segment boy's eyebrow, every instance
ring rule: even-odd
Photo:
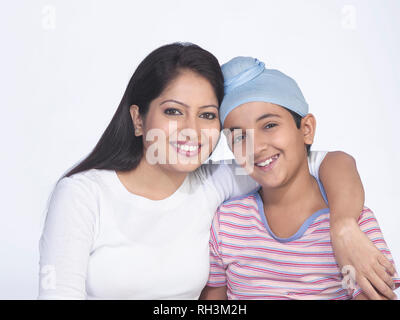
[[[268,114],[264,114],[258,118],[257,118],[256,122],[257,122],[263,119],[271,117],[277,117],[281,118],[281,116],[277,114],[267,113]],[[231,132],[236,129],[243,129],[239,127],[232,127],[228,129],[231,131]]]
[[[277,117],[281,118],[281,116],[277,114],[273,114],[270,113],[266,114],[265,114],[261,116],[258,118],[257,118],[256,122],[257,122],[263,119],[271,117]]]
[[[171,99],[167,99],[169,100],[166,100],[160,103],[160,105],[165,104],[163,103],[171,102],[179,104],[187,108],[191,107],[190,106],[184,103],[177,100]],[[213,107],[217,109],[219,108],[215,105],[206,105],[199,107],[202,108]]]

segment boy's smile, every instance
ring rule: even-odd
[[[261,161],[255,161],[255,166],[261,170],[263,171],[267,171],[272,169],[277,161],[280,155],[279,153]]]

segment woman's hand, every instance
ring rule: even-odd
[[[391,276],[395,274],[395,269],[391,262],[383,255],[360,229],[354,218],[341,218],[331,221],[331,239],[337,262],[341,268],[347,265],[354,267],[355,271],[356,282],[362,290],[365,295],[370,299],[379,300],[383,299],[380,294],[390,299],[396,299],[396,294],[391,290],[394,289],[394,283]]]
[[[362,183],[356,167],[356,161],[352,156],[340,151],[335,152],[329,152],[321,164],[319,172],[321,181],[326,191],[330,209],[330,222],[332,243],[337,262],[341,268],[347,265],[353,266],[356,272],[356,281],[359,286],[370,299],[381,299],[378,292],[389,299],[396,298],[392,290],[394,286],[391,276],[395,273],[394,267],[361,230],[358,224],[358,220],[364,206],[364,191]]]

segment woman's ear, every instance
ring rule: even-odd
[[[304,144],[309,145],[313,144],[314,137],[316,128],[316,121],[315,117],[311,114],[308,114],[302,118],[301,125],[301,130],[303,131],[304,139]]]
[[[143,135],[143,122],[139,112],[139,107],[136,105],[132,105],[130,108],[130,114],[132,119],[135,132],[134,131],[135,136],[139,136]]]

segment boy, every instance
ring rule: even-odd
[[[330,239],[329,209],[322,185],[309,173],[307,156],[314,137],[316,124],[314,116],[308,113],[308,106],[295,81],[277,70],[265,69],[264,64],[256,59],[236,57],[223,66],[226,95],[220,109],[220,116],[232,151],[236,159],[261,186],[247,195],[225,201],[218,209],[212,225],[210,241],[210,273],[208,283],[200,298],[208,299],[365,299],[366,297],[357,285],[348,287],[343,285],[343,278],[335,259]],[[365,207],[358,222],[361,229],[392,263],[394,263],[373,213]],[[400,284],[397,272],[393,280],[397,288]]]

